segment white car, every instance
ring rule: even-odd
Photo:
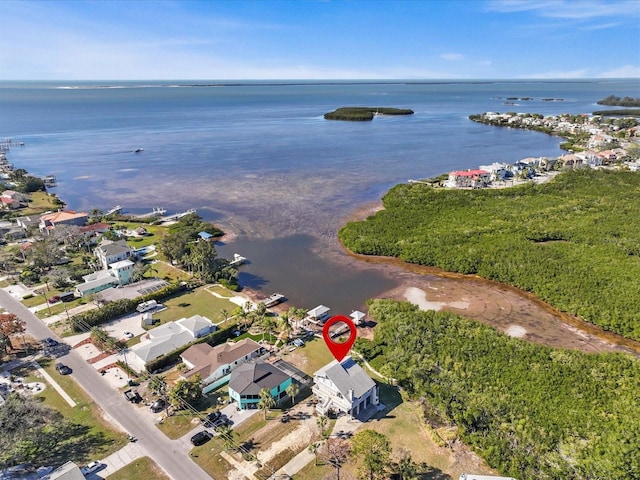
[[[95,472],[99,470],[103,466],[101,462],[97,461],[93,461],[84,467],[81,468],[81,473],[85,476],[86,476]]]
[[[125,338],[130,339],[134,337],[134,334],[132,332],[128,331],[124,331],[123,334]]]

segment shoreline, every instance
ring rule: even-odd
[[[373,256],[358,254],[351,251],[337,238],[342,251],[351,258],[366,265],[375,265],[389,272],[395,271],[396,276],[401,276],[398,287],[386,292],[380,297],[412,302],[408,298],[410,289],[417,288],[416,283],[425,284],[425,301],[429,304],[466,316],[465,312],[474,310],[474,306],[465,300],[457,300],[442,302],[426,299],[427,291],[437,292],[430,296],[444,296],[437,290],[443,287],[433,287],[430,283],[446,283],[438,280],[444,280],[450,283],[461,282],[475,284],[492,292],[504,292],[520,298],[533,305],[557,321],[571,334],[583,338],[582,349],[577,343],[573,348],[588,352],[607,350],[622,352],[640,356],[640,341],[636,341],[602,329],[577,317],[558,310],[533,294],[512,285],[497,282],[475,275],[469,275],[446,271],[440,268],[409,263],[395,257]],[[502,322],[494,321],[483,312],[471,317],[498,329],[511,336],[516,336],[530,342],[543,344],[556,348],[563,346],[548,342],[534,330],[521,325],[517,322],[507,326]],[[366,220],[368,216],[384,209],[381,200],[358,207],[347,218],[349,222]],[[599,345],[591,344],[595,340]],[[564,339],[557,339],[562,344]],[[411,278],[415,275],[421,278]]]

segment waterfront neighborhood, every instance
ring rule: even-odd
[[[155,478],[228,478],[233,479],[322,478],[349,466],[349,451],[362,441],[372,451],[385,445],[390,474],[404,464],[435,478],[499,478],[491,468],[456,444],[455,435],[443,430],[436,433],[442,448],[457,448],[463,460],[446,473],[413,459],[403,435],[417,443],[430,434],[419,429],[411,434],[400,428],[418,420],[390,373],[378,371],[361,358],[357,343],[349,356],[337,362],[324,345],[321,333],[332,309],[325,305],[289,306],[284,292],[264,297],[240,289],[237,272],[248,259],[237,253],[231,261],[217,256],[214,243],[222,237],[222,231],[202,221],[195,210],[168,215],[162,208],[143,216],[126,215],[122,210],[80,212],[66,209],[61,200],[45,192],[44,181],[14,169],[6,157],[10,147],[25,145],[9,139],[1,155],[6,189],[2,194],[3,217],[2,286],[0,293],[3,356],[0,399],[19,411],[19,397],[37,398],[73,419],[78,407],[91,411],[85,438],[67,434],[68,456],[57,451],[58,465],[47,456],[45,443],[33,446],[49,461],[43,462],[18,448],[10,453],[25,459],[2,474],[9,478],[119,478],[118,473],[137,464],[155,471]],[[510,188],[523,182],[546,182],[567,169],[640,169],[640,128],[634,118],[607,119],[597,115],[552,116],[489,112],[471,119],[491,125],[539,130],[566,138],[570,152],[555,158],[531,158],[451,172],[435,180],[410,180],[449,189]],[[365,312],[352,311],[350,315],[362,335],[369,335],[374,325]],[[389,445],[403,445],[391,462]],[[474,467],[483,477],[464,472]],[[89,441],[84,450],[75,444]]]

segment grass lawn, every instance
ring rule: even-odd
[[[38,372],[29,366],[19,370],[15,368],[12,373],[16,375],[24,376],[27,382],[38,381],[47,384],[47,388],[35,397],[59,412],[70,422],[88,427],[93,443],[88,454],[79,454],[69,451],[69,458],[60,460],[73,460],[79,463],[85,463],[96,458],[102,458],[122,448],[127,442],[125,434],[112,429],[110,424],[104,420],[101,410],[70,376],[62,376],[55,371],[54,362],[46,359],[41,359],[40,364],[46,370],[77,404],[75,407],[71,407],[44,379],[38,376]]]
[[[56,210],[62,207],[58,204],[54,203],[55,195],[40,191],[38,192],[34,192],[30,194],[30,200],[27,208],[19,211],[19,216],[25,216],[41,214],[49,210]]]
[[[304,346],[296,348],[292,353],[285,349],[281,352],[283,360],[287,361],[306,373],[311,376],[319,369],[335,359],[323,340],[314,337],[312,340],[306,342]]]
[[[196,414],[189,410],[180,410],[173,415],[165,419],[162,423],[157,425],[160,430],[168,437],[172,439],[180,438],[191,430],[200,423],[198,419],[197,423],[193,421],[196,416]],[[204,415],[209,411],[214,411],[219,403],[218,399],[221,398],[228,401],[228,391],[226,387],[221,388],[205,396],[193,405],[198,411],[200,415]]]
[[[114,473],[106,477],[107,480],[170,480],[170,479],[157,464],[147,457],[143,457],[138,459],[137,459]]]
[[[233,470],[233,468],[220,454],[224,445],[221,440],[215,438],[201,446],[195,447],[190,454],[194,461],[210,475],[213,479],[226,479],[229,472]]]
[[[168,308],[160,312],[154,314],[154,318],[159,320],[163,323],[170,321],[174,321],[184,317],[189,317],[196,314],[202,315],[210,319],[214,324],[224,320],[224,316],[220,313],[223,309],[230,312],[237,308],[235,304],[225,299],[218,298],[207,291],[203,286],[193,291],[180,294],[172,297],[162,302]]]
[[[213,286],[207,287],[208,290],[216,293],[224,297],[230,298],[236,295],[237,294],[220,285],[215,285]]]
[[[180,281],[188,281],[191,277],[189,274],[180,269],[170,265],[163,261],[158,261],[153,264],[153,268],[157,271],[148,273],[155,277],[166,279],[174,279]],[[158,259],[157,255],[156,257],[151,257],[154,259]]]

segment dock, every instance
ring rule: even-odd
[[[285,296],[283,294],[279,293],[274,293],[264,300],[264,305],[268,308],[272,307],[281,303],[285,300]]]
[[[116,206],[106,212],[105,215],[106,216],[118,213],[122,210],[122,206],[118,205],[116,205]]]
[[[196,213],[196,209],[190,209],[183,212],[181,212],[171,215],[161,217],[158,221],[161,223],[176,221],[185,216]]]
[[[137,215],[132,215],[133,218],[140,219],[144,219],[154,217],[161,217],[166,214],[167,210],[163,208],[152,208],[154,209],[150,212],[146,213]]]

